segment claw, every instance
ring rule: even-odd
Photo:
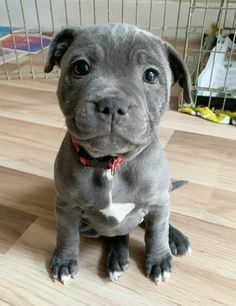
[[[60,279],[63,285],[66,286],[66,285],[71,278],[71,275],[62,275]]]
[[[162,277],[163,281],[166,282],[168,281],[166,280],[168,280],[170,276],[170,272],[168,271],[164,271]]]
[[[113,272],[109,272],[109,277],[112,282],[115,282],[119,280],[120,278],[124,273],[124,271],[115,271]]]
[[[176,256],[178,252],[176,247],[172,252],[174,256],[175,255]]]
[[[186,256],[187,255],[191,255],[192,253],[192,248],[189,246],[187,250]]]
[[[129,264],[125,264],[127,265],[122,266],[122,270],[124,271],[127,271]]]
[[[161,275],[159,276],[154,278],[154,281],[157,286],[160,284],[161,280]]]

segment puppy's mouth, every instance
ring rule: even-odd
[[[107,155],[116,156],[126,155],[129,152],[135,149],[136,147],[135,145],[131,144],[123,139],[119,137],[115,136],[99,136],[88,140],[84,140],[78,139],[79,143],[86,149],[91,156],[96,157],[102,157]]]
[[[66,123],[69,131],[72,136],[76,138],[80,146],[82,146],[91,156],[96,158],[103,157],[108,155],[115,156],[126,156],[131,154],[131,152],[136,151],[139,147],[144,145],[144,137],[131,137],[126,133],[122,132],[118,129],[111,129],[107,131],[107,129],[102,130],[88,131],[86,129],[81,131],[80,127],[77,127],[76,122],[74,118],[67,118]]]

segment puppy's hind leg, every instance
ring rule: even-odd
[[[186,255],[191,254],[191,248],[190,243],[188,237],[184,235],[181,231],[177,229],[173,226],[170,223],[169,226],[169,245],[173,255]]]
[[[106,238],[108,244],[108,248],[107,269],[107,273],[109,277],[113,282],[118,280],[124,273],[127,270],[129,262],[129,252],[128,247],[129,239],[129,235],[125,235],[123,236],[119,236],[108,238]]]
[[[95,229],[94,229],[88,224],[86,220],[82,218],[80,222],[79,229],[80,235],[88,238],[96,238],[100,237],[100,236]]]
[[[191,244],[187,236],[183,235],[185,234],[170,224],[169,225],[169,244],[172,254],[176,256],[191,255]],[[145,224],[143,221],[140,225],[141,227],[145,229]]]

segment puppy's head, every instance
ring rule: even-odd
[[[184,91],[184,100],[191,102],[191,89],[189,75],[180,57],[172,47],[151,34],[129,25],[118,24],[103,26],[97,26],[75,29],[65,29],[55,36],[50,46],[45,72],[50,72],[56,64],[62,69],[57,92],[61,109],[65,116],[67,126],[71,134],[76,137],[80,145],[94,157],[101,157],[107,155],[119,155],[127,158],[135,155],[151,142],[157,126],[161,117],[168,107],[171,86],[177,81]]]

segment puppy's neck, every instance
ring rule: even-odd
[[[95,158],[90,155],[83,147],[79,146],[77,139],[72,136],[71,135],[71,140],[73,148],[77,152],[80,163],[84,166],[89,167],[97,168],[110,169],[113,176],[115,173],[116,168],[120,165],[120,164],[124,162],[124,159],[118,156],[112,156],[110,155],[98,158]]]

